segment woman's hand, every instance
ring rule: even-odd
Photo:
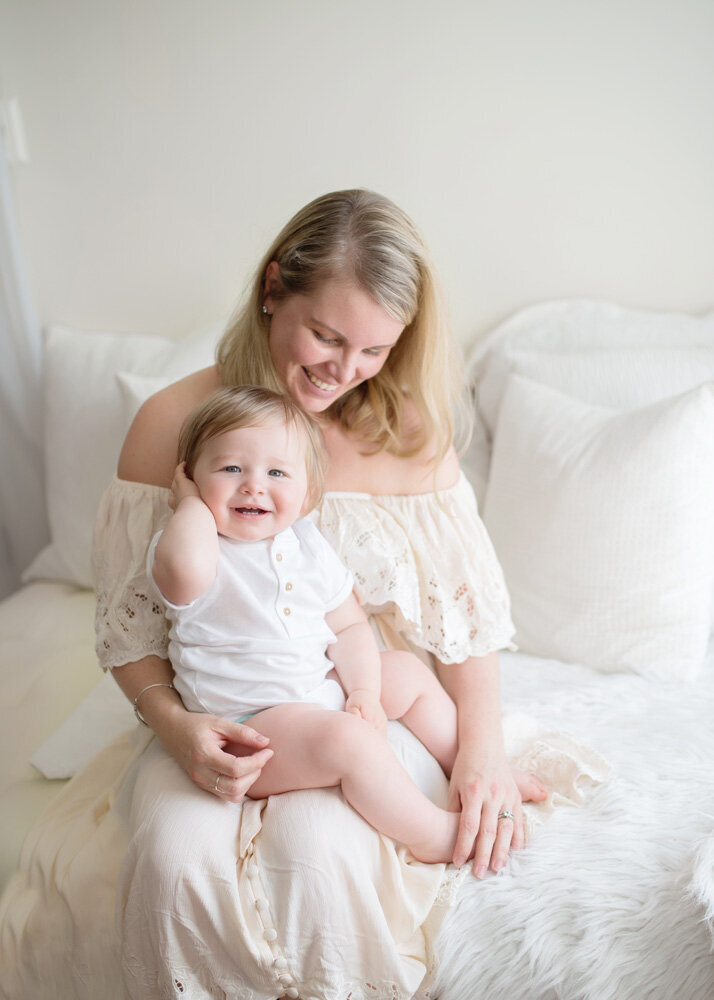
[[[387,717],[381,704],[379,695],[369,689],[356,689],[348,696],[345,707],[345,712],[360,716],[376,730],[382,734],[386,734],[387,726]]]
[[[198,786],[222,799],[235,803],[240,802],[274,753],[267,746],[269,740],[249,726],[206,714],[189,712],[182,708],[160,726],[153,724],[158,737],[162,743]]]
[[[505,865],[510,848],[518,849],[524,846],[524,831],[520,792],[513,774],[503,754],[499,751],[487,756],[483,753],[468,752],[463,748],[458,752],[451,776],[448,809],[461,812],[459,830],[453,858],[454,864],[461,866],[473,853],[473,870],[476,877],[485,878],[489,867],[496,873]]]

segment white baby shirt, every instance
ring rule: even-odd
[[[345,602],[353,587],[352,576],[312,522],[302,519],[273,538],[255,542],[236,541],[219,536],[219,555],[216,578],[209,589],[190,605],[174,605],[158,592],[169,620],[169,654],[175,673],[174,684],[189,711],[201,711],[232,719],[286,702],[312,702],[337,711],[344,706],[344,695],[339,683],[326,677],[333,665],[324,652],[336,637],[325,622],[325,614]],[[153,561],[160,532],[153,537],[147,557],[148,577],[153,581]]]

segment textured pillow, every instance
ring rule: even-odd
[[[120,391],[122,411],[122,422],[126,433],[139,409],[148,398],[164,388],[170,383],[171,379],[161,376],[144,376],[122,371],[116,374],[116,380]]]
[[[484,519],[502,564],[511,596],[517,643],[526,652],[582,664],[606,672],[627,671],[682,681],[695,676],[704,656],[708,637],[710,604],[714,582],[714,385],[705,385],[676,398],[624,413],[590,405],[514,374],[509,378],[497,422]]]
[[[478,385],[478,411],[489,436],[493,435],[501,401],[509,374],[519,374],[586,402],[621,409],[637,409],[666,398],[678,395],[705,382],[714,381],[714,332],[711,348],[691,347],[642,347],[601,351],[550,352],[508,347],[497,353],[485,368]]]
[[[51,542],[36,558],[23,575],[23,580],[54,579],[91,587],[90,556],[92,527],[98,503],[115,469],[127,423],[124,399],[116,376],[120,372],[163,377],[169,382],[212,363],[217,330],[203,331],[183,341],[174,341],[162,337],[100,333],[81,333],[54,325],[46,333],[44,357],[45,453],[45,479]]]
[[[524,349],[555,352],[604,351],[627,348],[678,347],[714,347],[714,313],[702,316],[677,313],[649,312],[622,307],[612,303],[584,300],[565,300],[541,303],[521,310],[498,326],[475,348],[469,362],[469,370],[477,379],[483,365],[506,346],[512,350]]]

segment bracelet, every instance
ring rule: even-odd
[[[148,726],[148,724],[141,714],[138,708],[138,702],[142,695],[151,688],[162,687],[166,687],[175,690],[173,683],[154,683],[149,685],[148,685],[141,690],[136,697],[133,702],[134,713],[138,721],[143,725]]]

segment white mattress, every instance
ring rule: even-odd
[[[61,788],[62,782],[47,780],[29,764],[29,757],[64,721],[101,677],[93,649],[94,594],[65,584],[37,582],[25,587],[0,604],[0,788],[0,813],[2,820],[0,859],[0,886],[4,887],[16,867],[23,838],[35,819]]]

